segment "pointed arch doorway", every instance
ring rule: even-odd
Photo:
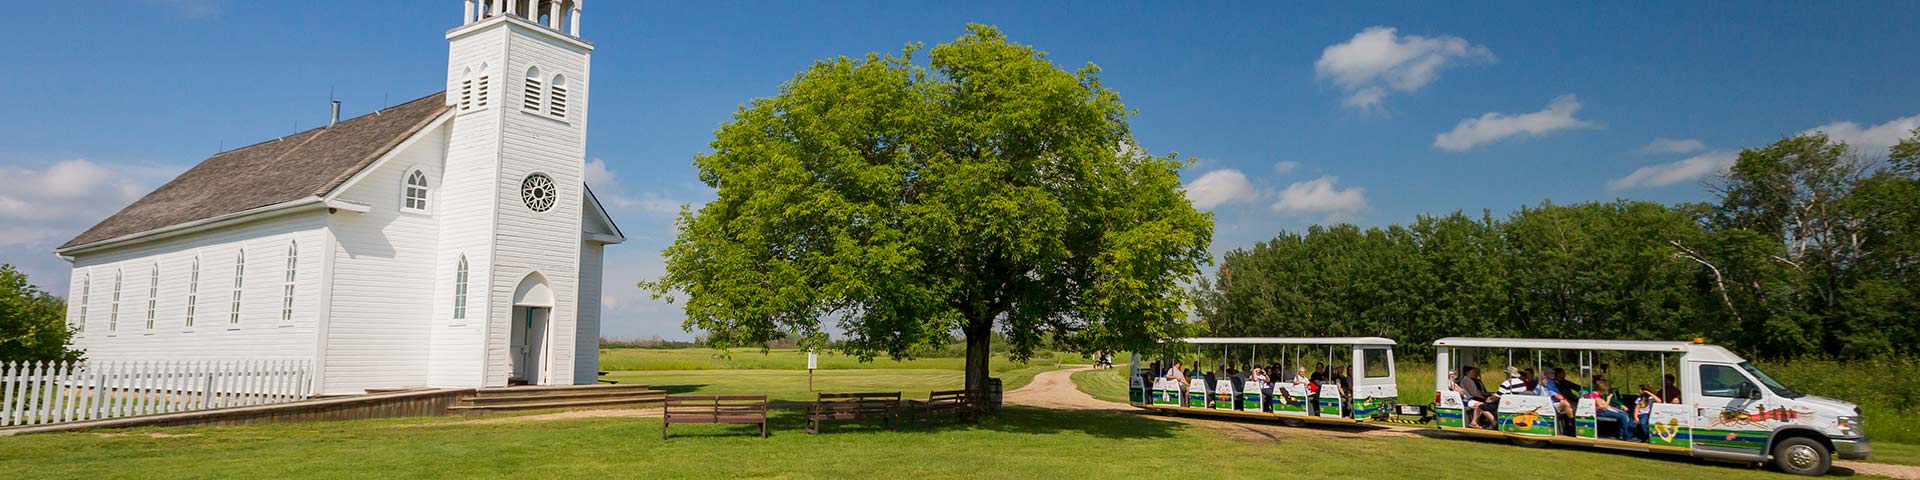
[[[547,359],[548,327],[553,305],[553,296],[544,276],[536,272],[526,276],[515,289],[512,311],[512,325],[510,329],[509,372],[508,385],[547,384],[548,363]]]

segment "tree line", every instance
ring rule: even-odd
[[[1419,216],[1410,223],[1366,228],[1345,224],[1282,232],[1270,240],[1224,254],[1213,278],[1201,280],[1193,292],[1200,328],[1216,335],[1283,336],[1387,336],[1417,351],[1437,338],[1453,336],[1680,340],[1698,338],[1762,358],[1814,355],[1858,358],[1920,351],[1920,230],[1920,129],[1887,152],[1861,152],[1817,132],[1790,137],[1765,147],[1745,149],[1725,174],[1707,182],[1715,201],[1669,205],[1627,200],[1559,205],[1546,201],[1499,218],[1490,212]]]

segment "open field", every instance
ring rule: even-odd
[[[1140,415],[1013,408],[974,425],[948,423],[932,429],[894,432],[859,424],[832,427],[826,435],[805,435],[797,412],[779,411],[772,439],[760,439],[739,426],[674,426],[672,439],[659,439],[657,418],[611,418],[479,423],[446,418],[382,420],[270,426],[178,428],[0,437],[0,470],[12,478],[461,478],[489,477],[556,478],[636,477],[687,478],[758,477],[811,478],[1124,478],[1152,472],[1190,471],[1203,464],[1209,478],[1264,477],[1279,471],[1306,477],[1432,478],[1439,472],[1458,478],[1502,476],[1515,471],[1565,471],[1610,478],[1787,478],[1767,471],[1687,460],[1564,449],[1529,449],[1492,442],[1385,437],[1330,438],[1343,430],[1273,428],[1269,434],[1243,433],[1190,420],[1170,420]]]
[[[803,370],[718,370],[630,371],[614,372],[603,378],[626,383],[644,384],[673,394],[767,394],[775,401],[802,402],[815,400],[815,392],[888,392],[899,391],[907,398],[925,398],[930,391],[964,389],[964,375],[959,369],[914,369],[885,368],[861,370],[822,370],[815,372],[812,392],[808,388],[807,372]],[[998,371],[995,376],[1002,379],[1004,389],[1009,391],[1025,385],[1038,373],[1056,368],[1052,366],[1031,366],[1024,368]]]
[[[737,349],[729,352],[708,348],[662,349],[619,348],[601,348],[600,369],[608,371],[666,370],[723,370],[746,369],[803,370],[807,367],[805,351],[793,349],[773,349],[765,352],[755,349]],[[821,352],[818,367],[822,370],[877,369],[924,369],[957,370],[964,368],[964,358],[954,357],[920,358],[898,361],[881,356],[865,363],[854,357],[830,352]],[[1083,356],[1052,352],[1040,352],[1027,364],[1092,363]],[[991,367],[997,372],[1026,366],[1011,361],[1004,355],[995,355]]]
[[[908,398],[923,398],[932,391],[964,388],[964,360],[960,358],[927,358],[899,361],[881,358],[866,363],[845,355],[821,353],[810,391],[804,351],[789,349],[759,350],[736,350],[730,353],[704,348],[676,349],[617,349],[602,349],[601,369],[610,372],[604,379],[626,383],[645,384],[674,394],[766,394],[776,401],[801,402],[815,400],[815,392],[900,392]],[[1012,390],[1025,385],[1038,373],[1056,368],[1057,362],[1088,362],[1084,357],[1047,352],[1026,363],[1012,362],[1003,355],[995,357],[990,366],[993,376],[1002,379],[1003,389]]]

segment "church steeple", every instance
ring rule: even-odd
[[[577,38],[580,34],[580,24],[583,0],[465,0],[462,25],[469,25],[495,16],[506,15],[515,16]]]
[[[449,48],[446,104],[453,109],[446,136],[446,161],[434,218],[441,227],[437,245],[442,251],[439,265],[449,268],[464,259],[476,292],[509,292],[533,279],[552,288],[552,300],[542,305],[521,304],[503,295],[487,295],[473,305],[485,305],[486,333],[500,342],[489,343],[484,385],[497,386],[513,381],[547,384],[574,384],[576,372],[563,369],[539,370],[547,358],[572,358],[579,339],[598,338],[575,332],[581,310],[594,306],[576,302],[582,287],[580,253],[593,248],[583,232],[584,207],[591,202],[585,187],[586,130],[591,92],[591,43],[579,37],[582,0],[466,0],[461,24],[446,33]],[[528,317],[547,321],[544,332],[512,339],[548,342],[552,348],[534,359],[526,349],[509,348],[508,333],[528,329]],[[579,378],[592,383],[590,372]]]

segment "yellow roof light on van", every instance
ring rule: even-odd
[[[1693,338],[1692,343],[1697,344],[1704,344],[1704,338],[1700,337],[1697,337]]]

